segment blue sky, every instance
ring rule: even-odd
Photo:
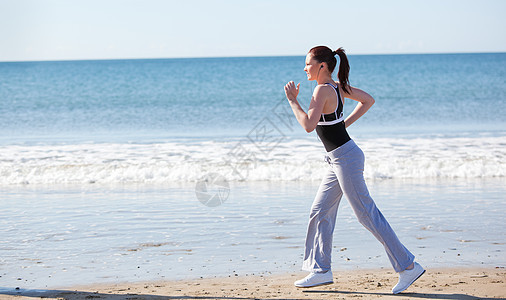
[[[290,55],[304,55],[312,46],[324,44],[334,48],[342,46],[351,54],[430,53],[466,52],[506,52],[506,1],[502,0],[353,0],[343,1],[219,0],[186,0],[182,1],[162,0],[0,0],[0,61],[92,59],[198,57]]]

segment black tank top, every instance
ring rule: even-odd
[[[348,134],[345,127],[343,113],[343,104],[338,87],[328,83],[326,83],[334,88],[337,96],[337,106],[336,110],[332,113],[328,114],[322,114],[318,123],[316,127],[316,131],[325,148],[327,152],[329,152],[339,147],[347,142],[351,139]]]

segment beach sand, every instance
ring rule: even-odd
[[[390,270],[359,270],[334,272],[334,284],[304,289],[294,287],[292,282],[306,275],[302,272],[277,275],[232,276],[223,278],[204,278],[193,280],[140,282],[134,283],[100,284],[85,286],[76,286],[59,290],[41,291],[20,290],[18,295],[10,295],[0,294],[0,299],[152,299],[379,299],[506,299],[506,268],[490,268],[430,269],[407,290],[399,295],[391,295],[391,289],[397,281],[397,274]]]

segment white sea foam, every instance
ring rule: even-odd
[[[160,183],[197,181],[207,173],[218,173],[228,180],[275,181],[320,180],[325,166],[323,159],[324,152],[321,143],[313,137],[309,139],[274,139],[255,142],[247,139],[231,141],[177,142],[170,142],[147,144],[99,144],[93,143],[58,145],[12,145],[0,147],[0,185],[33,184],[92,183]],[[506,136],[499,137],[410,139],[390,138],[363,139],[357,142],[366,155],[365,178],[463,178],[506,177]]]

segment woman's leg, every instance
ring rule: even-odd
[[[336,158],[332,158],[332,167],[340,183],[344,193],[356,215],[360,223],[370,231],[383,245],[393,267],[396,272],[400,272],[404,270],[414,262],[414,255],[404,247],[387,221],[379,210],[370,196],[363,176],[364,162],[364,155],[361,149],[355,145],[345,153]]]
[[[316,273],[321,273],[329,271],[331,267],[332,241],[333,233],[336,221],[337,212],[339,203],[343,194],[336,176],[330,167],[320,185],[316,196],[312,205],[305,244],[305,254],[302,269],[308,271]]]

